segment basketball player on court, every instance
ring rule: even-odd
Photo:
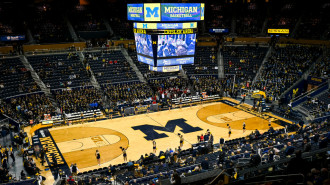
[[[127,161],[127,151],[126,153],[127,147],[126,149],[122,147],[120,147],[123,153],[123,157],[125,162]]]
[[[239,104],[244,104],[245,102],[246,95],[245,92],[242,96],[242,99]]]
[[[95,110],[93,115],[94,117],[94,121],[96,122],[97,115]]]
[[[81,113],[81,124],[85,123],[84,122],[84,115],[82,111]]]
[[[113,108],[110,108],[110,112],[109,110],[110,114],[110,119],[114,118],[113,117],[113,113],[114,114]]]
[[[180,148],[182,148],[184,143],[184,140],[183,135],[179,134],[180,140]]]
[[[150,113],[150,105],[147,105],[147,113]]]
[[[157,154],[156,153],[156,149],[157,151],[156,144],[156,143],[153,139],[152,143],[153,141],[153,153]]]
[[[95,154],[99,167],[101,164],[100,154],[98,150],[97,149]]]
[[[244,121],[243,123],[243,133],[244,133],[246,129],[246,125]]]
[[[231,133],[231,128],[232,127],[228,126],[229,131],[228,132],[229,135],[228,136],[230,139]]]

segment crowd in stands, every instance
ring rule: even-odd
[[[304,12],[300,23],[295,36],[297,38],[321,39],[324,39],[326,35],[324,31],[328,29],[327,26],[328,25],[327,20],[329,16],[330,4],[325,2],[326,1],[320,1],[309,5],[308,10],[308,12]]]
[[[105,94],[109,99],[113,106],[112,108],[116,108],[117,105],[126,104],[134,105],[132,104],[137,103],[138,103],[142,102],[147,99],[151,98],[153,94],[153,92],[149,86],[147,84],[138,82],[133,82],[129,83],[111,84],[107,84],[103,86],[103,89]]]
[[[115,109],[121,105],[133,106],[146,100],[157,102],[167,99],[189,96],[205,92],[209,95],[215,95],[236,97],[240,87],[249,88],[269,48],[258,46],[226,46],[222,48],[225,74],[236,75],[235,82],[229,76],[221,80],[217,78],[218,68],[217,47],[196,47],[195,61],[193,65],[184,65],[183,68],[189,79],[178,77],[178,72],[168,73],[153,72],[148,69],[148,65],[137,61],[135,50],[128,54],[149,83],[141,83],[132,67],[120,50],[115,51],[85,52],[85,61],[81,62],[77,53],[51,55],[27,56],[28,61],[47,87],[51,89],[55,100],[53,104],[45,94],[36,92],[41,90],[19,58],[10,58],[0,59],[0,113],[6,115],[20,123],[39,123],[47,117],[56,115],[62,112],[69,113],[103,108],[105,102]],[[144,183],[157,184],[160,179],[169,179],[174,183],[180,182],[182,178],[216,169],[225,169],[232,176],[238,175],[238,179],[232,178],[233,182],[242,178],[238,172],[248,169],[290,158],[289,162],[274,166],[274,171],[280,171],[284,174],[293,173],[301,173],[305,175],[305,183],[321,184],[329,182],[329,174],[325,164],[326,154],[322,153],[316,159],[320,164],[311,165],[302,155],[320,149],[327,148],[330,137],[328,120],[298,129],[296,134],[289,135],[286,129],[276,130],[272,128],[267,132],[261,133],[257,130],[247,137],[221,142],[214,153],[213,142],[207,139],[188,150],[183,150],[179,147],[159,152],[159,155],[153,153],[142,155],[140,159],[120,166],[110,166],[101,172],[88,173],[84,178],[78,181],[87,183],[110,182],[110,177],[116,176],[118,181],[125,184],[137,184]],[[295,38],[305,38],[322,39],[328,30],[329,4],[318,3],[304,16],[296,3],[285,3],[265,15],[265,9],[253,2],[244,4],[235,14],[231,13],[233,7],[230,3],[213,2],[208,8],[206,28],[228,28],[231,32],[233,19],[235,22],[237,35],[249,36],[261,33],[264,25],[268,28],[282,28],[296,30]],[[310,76],[328,78],[329,72],[329,56],[323,57],[319,62],[314,63],[322,53],[320,47],[295,45],[276,46],[273,50],[253,88],[265,91],[274,101],[287,89],[297,82],[311,65],[315,63],[315,67]],[[31,29],[32,35],[37,43],[62,42],[69,42],[73,40],[70,35],[67,23],[62,13],[54,12],[46,5],[37,7],[29,17],[26,26]],[[96,13],[91,13],[88,7],[78,6],[68,18],[76,31],[101,31],[106,29],[104,18]],[[311,98],[302,105],[316,117],[328,116],[330,110],[329,91],[316,98]],[[8,147],[0,145],[0,183],[8,182],[14,178],[9,172],[10,162],[14,162],[13,151]],[[123,18],[111,17],[109,22],[115,37],[123,39],[133,39],[132,23]],[[3,15],[0,7],[0,35],[23,33],[14,23],[2,20]],[[23,152],[24,167],[28,173],[35,174],[39,172],[34,160],[28,156],[27,152]],[[102,88],[105,98],[97,89],[89,87],[92,73]],[[285,115],[295,115],[298,120],[302,117],[287,107]],[[23,144],[23,136],[15,135],[14,140]],[[104,47],[108,46],[104,40],[94,45]],[[70,177],[66,182],[75,184],[74,179]],[[261,170],[250,176],[263,174]],[[25,174],[23,170],[20,178],[25,179]]]
[[[18,35],[24,35],[25,33],[25,31],[23,21],[21,16],[19,15],[18,17],[16,12],[18,8],[10,3],[3,3],[1,4],[0,17],[0,34],[1,36]],[[3,43],[0,42],[1,46]],[[7,18],[10,17],[10,19]]]
[[[327,148],[329,141],[329,130],[328,123],[325,121],[321,123],[313,123],[309,126],[303,128],[291,125],[285,129],[275,130],[271,127],[268,131],[262,133],[255,129],[249,136],[226,141],[222,137],[218,143],[211,140],[212,136],[208,130],[204,137],[204,141],[193,145],[191,149],[181,150],[180,147],[173,149],[170,148],[165,151],[159,151],[159,154],[153,153],[141,155],[140,159],[115,166],[111,165],[106,168],[78,175],[79,182],[109,182],[110,179],[115,176],[117,182],[128,184],[156,184],[165,179],[170,179],[171,183],[180,182],[182,178],[210,171],[214,169],[225,169],[227,174],[229,174],[231,183],[233,182],[268,173],[268,166],[266,171],[259,167],[268,164],[273,164],[272,172],[283,174],[303,173],[307,177],[303,183],[319,181],[318,183],[322,183],[329,178],[325,168],[320,171],[316,170],[326,167],[325,152],[318,154],[319,158],[314,158],[313,165],[301,156],[317,150]],[[242,172],[256,168],[254,172],[245,174]],[[285,160],[290,158],[289,162],[278,163]],[[294,134],[287,133],[294,131]],[[212,147],[214,143],[216,148]],[[274,162],[277,162],[276,166]]]
[[[138,80],[138,78],[136,74],[130,66],[123,54],[122,54],[120,50],[114,50],[116,51],[94,52],[86,52],[85,55],[86,60],[84,61],[85,65],[90,69],[87,70],[92,70],[97,80],[100,84],[115,83],[121,82]]]
[[[12,34],[14,32],[12,27],[11,26],[6,24],[0,23],[0,33],[1,35]]]
[[[329,92],[325,92],[319,96],[315,98],[312,98],[308,97],[308,99],[303,105],[309,112],[311,114],[315,116],[316,117],[321,117],[329,114],[330,112],[330,101],[329,96],[330,98],[330,94]]]
[[[327,78],[329,77],[330,72],[329,68],[330,64],[330,55],[328,52],[327,54],[323,56],[321,60],[315,63],[315,66],[313,70],[311,71],[310,76],[316,77]],[[329,52],[330,50],[326,51]]]
[[[42,5],[44,6],[36,6],[33,12],[29,15],[28,16],[30,20],[29,19],[29,24],[33,37],[34,40],[39,43],[45,43],[66,42],[72,42],[73,40],[70,34],[67,26],[64,20],[61,16],[60,12],[56,11],[53,11],[50,6],[46,5]]]
[[[75,30],[80,31],[95,31],[106,30],[106,28],[103,22],[102,18],[98,17],[97,12],[91,12],[90,8],[87,6],[76,6],[74,9],[74,11],[70,12],[71,23],[73,24]]]
[[[267,27],[270,28],[276,28],[280,29],[281,28],[285,29],[294,30],[294,29],[299,18],[302,12],[300,10],[296,2],[286,2],[283,4],[279,4],[274,6],[277,8],[273,8],[270,15],[269,16],[267,22]]]
[[[21,122],[30,123],[31,119],[34,123],[39,123],[39,121],[44,119],[44,114],[49,114],[54,115],[55,113],[55,109],[52,104],[50,100],[47,98],[45,94],[34,93],[36,94],[32,94],[11,98],[1,102],[0,107],[0,112],[12,118],[20,123]]]
[[[207,26],[209,29],[214,28],[219,28],[226,29],[224,28],[230,29],[231,27],[231,17],[232,19],[231,11],[231,7],[229,4],[221,2],[222,1],[211,2],[210,6],[206,6],[207,9],[206,10],[208,13]]]
[[[22,42],[28,42],[28,32],[31,31],[34,40],[38,43],[72,42],[74,36],[70,35],[71,24],[78,37],[88,39],[102,36],[92,36],[88,34],[82,34],[82,32],[98,32],[96,35],[103,31],[108,32],[102,37],[120,39],[133,39],[134,35],[132,31],[132,22],[127,21],[126,14],[119,10],[125,9],[127,4],[119,3],[107,3],[101,2],[97,5],[83,5],[76,3],[71,3],[65,7],[61,7],[61,3],[57,4],[43,3],[37,3],[24,11],[24,17],[16,15],[19,8],[14,5],[3,5],[0,13],[0,17],[10,17],[11,19],[0,19],[0,35],[25,35],[26,39]],[[267,28],[281,28],[290,29],[290,34],[296,38],[322,39],[326,39],[330,36],[328,27],[329,5],[326,1],[320,1],[316,2],[311,5],[301,4],[295,1],[245,2],[238,1],[238,2],[229,1],[225,2],[207,2],[205,9],[207,13],[205,17],[205,29],[227,29],[232,33],[243,36],[248,36],[261,34],[266,35]],[[106,26],[108,21],[114,34],[110,36],[110,32]]]
[[[268,47],[250,46],[225,46],[223,49],[222,53],[223,53],[225,73],[228,74],[232,74],[236,75],[236,80],[237,84],[243,84],[243,86],[247,86],[247,82],[252,82],[261,65],[262,62],[268,50]]]
[[[15,163],[15,159],[13,151],[13,149],[10,145],[9,147],[0,145],[0,161],[1,159],[0,168],[0,183],[4,183],[9,182],[9,180],[13,179],[13,176],[8,171],[11,166],[12,163]],[[11,162],[8,161],[10,160]],[[11,158],[12,157],[14,158]]]
[[[216,47],[212,47],[208,46],[210,47],[196,47],[195,50],[195,55],[194,64],[192,65],[184,65],[183,68],[186,72],[187,75],[198,74],[218,74],[218,66],[217,53],[217,49]]]
[[[53,89],[72,87],[83,86],[89,85],[90,81],[87,72],[76,53],[67,53],[69,54],[48,55],[28,56],[27,58],[30,63],[39,76],[48,88]]]
[[[260,80],[255,82],[255,88],[262,90],[265,90],[267,95],[273,97],[273,100],[278,99],[279,95],[283,93],[286,89],[295,83],[310,66],[311,64],[315,62],[322,53],[322,51],[319,47],[315,47],[296,45],[289,45],[285,47],[276,47],[270,58],[266,62],[260,76]]]
[[[67,89],[62,90],[58,90],[53,92],[56,100],[59,106],[65,113],[70,113],[83,111],[100,108],[102,105],[101,96],[99,92],[94,88],[90,87],[83,87],[79,88]]]
[[[41,90],[40,89],[33,79],[32,79],[30,71],[28,71],[20,60],[19,58],[6,58],[0,60],[0,71],[1,75],[0,82],[0,98],[2,98],[14,96],[20,94],[29,93],[37,91]]]
[[[109,22],[112,29],[114,33],[116,38],[119,39],[134,39],[134,35],[132,29],[133,31],[133,24],[125,19],[121,18],[110,18],[110,20]]]
[[[261,5],[257,5],[257,3],[248,3],[250,4],[243,5],[240,9],[236,9],[236,11],[240,11],[239,17],[237,18],[236,25],[236,31],[239,35],[246,36],[256,35],[261,33],[264,21],[265,21],[265,12],[266,8]]]
[[[0,145],[0,183],[4,183],[15,182],[21,180],[26,180],[27,176],[34,175],[38,172],[40,172],[32,158],[28,157],[29,139],[26,132],[23,132],[19,127],[21,126],[15,125],[16,126],[10,125],[6,126],[2,125],[2,137],[5,138],[8,134],[13,135],[13,139],[9,142],[4,142],[4,144],[8,144],[7,146],[3,145]],[[19,166],[24,166],[24,169],[20,170],[20,174],[15,172]],[[4,134],[3,130],[7,130],[6,134]]]
[[[179,78],[169,78],[153,79],[149,81],[150,86],[151,86],[155,93],[158,98],[156,99],[164,99],[169,98],[169,99],[188,96],[190,95],[190,89],[188,88],[189,82],[187,79],[181,78],[177,77]]]
[[[226,86],[224,86],[224,83],[226,82],[219,80],[214,76],[191,76],[190,78],[192,81],[193,87],[196,92],[198,92],[198,94],[202,94],[202,92],[206,92],[207,95],[211,95],[220,94],[225,90]]]

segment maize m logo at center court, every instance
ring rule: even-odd
[[[185,133],[185,134],[203,130],[202,128],[198,127],[194,127],[188,124],[185,119],[181,118],[182,119],[169,120],[164,127],[162,126],[148,125],[148,124],[131,127],[135,130],[139,130],[142,132],[146,135],[144,138],[149,141],[152,140],[159,139],[167,137],[169,137],[167,134],[163,133],[159,134],[159,133],[154,130],[156,130],[164,132],[174,133],[175,129],[177,126],[181,128],[180,132]]]

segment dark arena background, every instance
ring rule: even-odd
[[[89,0],[5,0],[0,2],[0,183],[14,185],[107,184],[130,185],[167,185],[171,184],[200,185],[246,184],[257,185],[326,185],[330,184],[329,163],[330,155],[329,138],[330,98],[329,91],[330,32],[330,2],[325,0],[311,1],[287,0],[181,0],[177,1]]]

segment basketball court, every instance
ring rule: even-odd
[[[81,172],[87,171],[107,166],[124,162],[120,147],[128,148],[127,153],[128,159],[133,161],[139,159],[141,155],[152,152],[152,140],[157,141],[157,154],[170,148],[174,149],[179,146],[179,133],[183,135],[184,139],[183,149],[191,148],[191,144],[197,143],[197,136],[206,133],[208,128],[213,135],[216,144],[222,136],[226,140],[247,136],[256,129],[262,132],[268,130],[268,126],[270,115],[261,115],[257,113],[249,111],[246,107],[236,105],[237,101],[227,98],[221,102],[202,104],[196,106],[137,115],[132,116],[73,125],[47,129],[53,140],[60,154],[64,159],[67,165],[76,163]],[[101,157],[101,166],[98,165],[95,155],[96,150],[99,150]],[[283,127],[275,123],[276,118],[272,117],[272,125],[275,129]],[[228,138],[228,123],[232,129],[232,136]],[[246,132],[243,134],[242,125],[244,121],[246,124]]]

